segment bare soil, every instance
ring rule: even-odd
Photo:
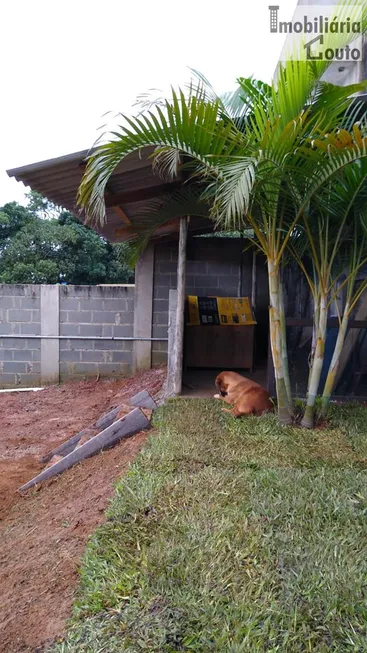
[[[71,436],[94,422],[98,417],[143,389],[147,389],[154,398],[158,396],[165,377],[165,369],[160,368],[118,381],[88,381],[67,383],[34,393],[0,394],[0,585],[1,601],[0,624],[0,651],[6,653],[34,653],[42,651],[57,636],[62,635],[66,620],[70,615],[78,580],[77,571],[88,537],[101,522],[115,482],[127,468],[148,437],[146,432],[140,433],[109,450],[89,459],[22,496],[17,493],[18,487],[41,471],[44,466],[39,462],[39,458]]]

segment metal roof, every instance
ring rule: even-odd
[[[168,183],[158,177],[153,173],[151,161],[149,157],[154,148],[145,148],[141,151],[133,153],[124,159],[113,172],[107,185],[107,191],[105,196],[107,220],[103,226],[92,226],[97,232],[111,242],[119,242],[131,239],[137,233],[147,226],[146,221],[142,217],[147,204],[152,198],[162,198],[162,200],[183,182],[177,181]],[[61,206],[73,213],[78,219],[83,219],[76,205],[77,192],[85,169],[86,158],[90,151],[84,150],[63,156],[8,170],[7,174],[38,192],[56,204]],[[178,232],[179,219],[171,221],[157,230],[155,237],[164,237]],[[190,221],[190,230],[204,232],[212,229],[212,222],[201,219]]]

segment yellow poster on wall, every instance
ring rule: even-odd
[[[251,325],[255,325],[256,323],[248,297],[237,298],[225,297],[209,297],[187,296],[187,325],[191,326],[208,325],[224,325],[228,326]]]

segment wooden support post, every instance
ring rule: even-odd
[[[53,465],[47,468],[34,478],[19,488],[19,492],[23,492],[33,486],[58,474],[87,458],[102,450],[112,446],[118,442],[123,438],[127,438],[144,429],[150,428],[150,422],[139,407],[135,409],[89,440],[77,449],[73,451],[57,462]]]
[[[256,317],[256,309],[257,287],[257,257],[256,252],[257,251],[253,250],[252,263],[252,275],[251,298],[251,303],[254,314]]]
[[[186,289],[186,248],[188,228],[188,218],[183,216],[180,220],[177,277],[177,302],[176,313],[175,336],[173,355],[172,382],[173,395],[180,395],[182,390],[182,370],[183,358],[184,326],[185,297]]]

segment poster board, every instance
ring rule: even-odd
[[[202,297],[189,295],[187,298],[186,311],[186,322],[187,326],[244,326],[255,325],[256,323],[248,297],[237,298],[229,297]]]

